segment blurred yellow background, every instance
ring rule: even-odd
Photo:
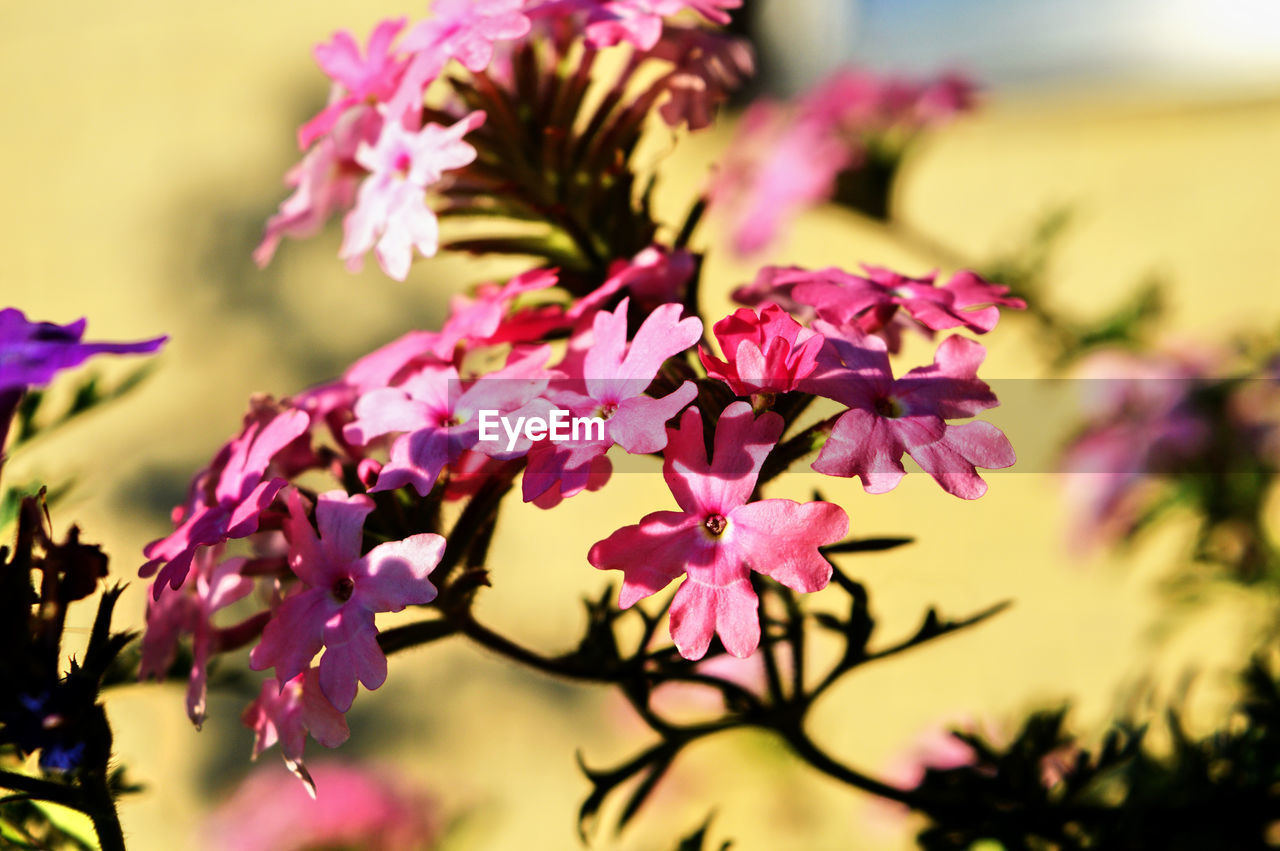
[[[280,198],[296,125],[325,100],[326,84],[309,57],[312,45],[340,27],[363,35],[381,17],[422,14],[421,4],[316,0],[303,4],[229,0],[213,4],[79,2],[5,5],[0,11],[0,110],[6,128],[0,143],[0,301],[52,322],[88,316],[90,339],[127,340],[168,332],[172,340],[141,390],[13,459],[7,480],[77,478],[77,490],[53,514],[58,530],[75,521],[109,550],[117,577],[134,574],[143,544],[167,530],[166,513],[187,479],[234,430],[252,392],[286,395],[335,374],[356,356],[410,329],[439,322],[447,294],[492,275],[491,267],[457,256],[418,263],[405,284],[342,269],[334,230],[306,243],[287,243],[269,270],[256,271],[247,255]],[[1184,551],[1185,531],[1173,526],[1143,543],[1132,563],[1079,562],[1066,554],[1058,484],[1053,476],[992,473],[989,495],[973,504],[954,499],[917,474],[887,496],[866,496],[855,481],[822,480],[824,493],[847,508],[854,536],[915,534],[918,544],[892,553],[845,560],[845,569],[868,585],[884,642],[910,632],[930,603],[957,617],[1008,598],[1015,606],[988,624],[851,675],[816,710],[812,733],[843,759],[874,774],[929,726],[967,718],[1013,719],[1032,705],[1071,697],[1083,729],[1100,730],[1136,679],[1149,676],[1168,695],[1176,676],[1200,669],[1203,715],[1210,718],[1228,669],[1241,660],[1258,601],[1223,591],[1164,636],[1158,583]],[[976,260],[1016,247],[1039,216],[1067,204],[1078,213],[1053,270],[1053,302],[1087,314],[1117,303],[1140,277],[1154,270],[1170,280],[1172,338],[1214,338],[1238,327],[1272,331],[1280,314],[1280,242],[1274,235],[1280,204],[1280,90],[1186,94],[1175,87],[999,95],[916,151],[900,184],[896,206],[915,229]],[[455,641],[393,658],[388,685],[357,700],[343,757],[367,757],[397,766],[435,793],[458,820],[446,847],[453,849],[568,849],[577,847],[573,817],[587,789],[573,754],[600,768],[621,761],[643,743],[642,727],[603,690],[552,683]],[[765,736],[732,734],[692,749],[664,783],[660,799],[623,837],[597,836],[595,848],[667,848],[715,809],[715,833],[742,851],[905,847],[905,832],[870,826],[866,799],[806,769]],[[147,789],[121,806],[131,848],[198,848],[201,816],[249,769],[250,736],[237,722],[245,694],[214,694],[203,733],[186,721],[180,685],[150,685],[113,691],[108,702],[120,760]],[[580,597],[606,582],[584,560],[589,544],[671,500],[659,476],[617,476],[610,487],[546,513],[513,500],[501,519],[493,556],[495,586],[479,602],[482,619],[546,651],[568,646],[582,623]],[[922,273],[934,264],[850,213],[824,210],[806,215],[769,261],[814,267],[874,262]],[[677,216],[732,133],[724,126],[680,142],[661,192],[661,208]],[[986,379],[1043,375],[1032,324],[1008,318],[990,337]],[[727,292],[754,272],[716,253],[710,230],[706,307],[712,319],[729,306]],[[805,497],[817,478],[798,473],[783,480],[773,495]],[[120,609],[134,626],[142,624],[143,586],[135,581]],[[261,761],[283,772],[274,750]],[[119,376],[127,364],[94,367]],[[928,356],[914,345],[904,363]]]

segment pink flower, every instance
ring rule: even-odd
[[[480,443],[478,413],[487,409],[512,418],[542,412],[538,398],[546,387],[550,373],[542,368],[551,350],[546,346],[531,350],[513,350],[506,366],[464,387],[455,366],[438,362],[427,363],[397,386],[374,389],[362,395],[355,405],[356,420],[344,428],[345,439],[361,446],[384,434],[401,433],[392,444],[389,462],[381,469],[374,491],[390,490],[409,484],[426,497],[445,465],[457,460],[465,450],[477,449],[506,460],[529,450],[526,442],[521,444],[518,452],[505,452],[503,442]],[[538,412],[525,406],[538,406]]]
[[[210,468],[197,478],[197,485],[187,506],[175,512],[176,529],[169,536],[149,543],[143,551],[148,560],[139,570],[139,576],[148,577],[164,564],[152,589],[157,600],[166,585],[175,590],[182,585],[196,551],[200,548],[251,535],[258,530],[260,517],[287,482],[282,478],[266,476],[275,456],[308,431],[310,420],[305,412],[294,410],[277,410],[263,405],[246,416],[244,430],[220,451]]]
[[[334,94],[328,106],[299,129],[298,139],[299,147],[305,150],[317,139],[330,131],[345,111],[357,104],[386,101],[395,93],[407,62],[399,51],[392,51],[392,44],[406,23],[406,18],[381,21],[371,33],[365,56],[361,56],[359,46],[352,34],[345,30],[335,33],[329,42],[319,44],[313,49],[316,61],[334,83]]]
[[[884,342],[872,336],[839,338],[839,330],[819,320],[814,326],[828,337],[817,371],[800,385],[802,390],[831,398],[850,407],[837,421],[812,467],[819,472],[842,477],[858,476],[869,493],[883,493],[893,489],[905,473],[900,458],[907,453],[949,493],[965,499],[976,499],[988,488],[974,468],[1004,468],[1012,465],[1016,457],[1005,435],[993,425],[980,421],[954,425],[947,420],[970,417],[999,404],[989,387],[975,375],[986,353],[982,345],[963,337],[951,335],[938,347],[933,365],[915,368],[898,380],[893,378]]]
[[[703,347],[699,346],[699,355],[710,376],[726,381],[737,395],[746,396],[758,393],[784,393],[796,389],[799,380],[813,372],[824,341],[821,335],[802,326],[777,304],[765,304],[759,314],[748,308],[740,309],[714,325],[714,332],[728,362],[715,358]]]
[[[492,61],[494,41],[521,38],[529,32],[531,24],[523,9],[524,0],[434,0],[431,18],[417,25],[405,39],[404,48],[411,51],[433,53],[439,56],[456,58],[469,70],[476,73],[484,71]]]
[[[832,196],[837,175],[854,162],[854,153],[821,122],[797,119],[780,105],[767,101],[756,101],[745,113],[723,163],[710,188],[710,205],[726,215],[735,251],[749,256],[765,249],[802,210]]]
[[[576,417],[599,417],[606,420],[602,435],[589,432],[577,440],[541,441],[532,446],[522,486],[525,501],[532,501],[558,484],[561,497],[575,495],[606,472],[595,461],[616,443],[632,454],[659,452],[667,443],[666,423],[695,398],[698,389],[686,380],[679,389],[659,399],[644,394],[665,360],[689,348],[702,334],[701,322],[695,317],[679,319],[683,307],[670,303],[657,308],[644,321],[629,344],[627,340],[627,315],[630,299],[625,297],[614,312],[599,311],[594,317],[590,347],[586,349],[580,373],[555,384],[547,395],[552,404]]]
[[[981,335],[995,327],[999,317],[998,305],[1018,309],[1026,308],[1023,300],[1008,296],[1009,288],[988,282],[968,270],[957,272],[943,287],[936,286],[934,273],[923,278],[911,278],[881,267],[865,266],[865,276],[851,274],[834,267],[815,271],[798,268],[764,267],[752,285],[741,288],[733,294],[737,300],[750,304],[771,299],[799,307],[809,314],[841,326],[856,326],[866,333],[885,333],[892,351],[897,351],[896,334],[891,326],[902,310],[928,332],[962,327]]]
[[[611,294],[625,287],[636,300],[637,304],[648,307],[679,301],[695,270],[695,260],[690,252],[680,249],[667,249],[656,244],[646,247],[629,260],[616,260],[610,266],[607,280],[597,293],[607,292]]]
[[[290,539],[289,565],[304,587],[285,599],[276,609],[250,659],[253,670],[274,667],[277,680],[288,681],[308,668],[317,651],[326,648],[319,664],[319,683],[325,696],[339,711],[346,712],[355,698],[358,680],[371,690],[381,687],[387,675],[386,659],[378,645],[374,613],[402,611],[406,606],[430,603],[437,593],[428,577],[442,556],[445,540],[436,534],[417,534],[400,541],[383,543],[361,556],[362,530],[365,518],[373,509],[373,501],[364,495],[348,497],[342,490],[321,494],[315,507],[320,536],[315,536],[296,489],[289,493],[289,520],[286,528]]]
[[[586,30],[588,43],[596,47],[607,47],[626,41],[643,51],[651,50],[657,43],[662,34],[663,18],[672,16],[686,9],[693,9],[708,20],[723,25],[730,22],[730,15],[724,10],[740,8],[742,0],[606,0],[596,3],[590,10]]]
[[[264,751],[279,742],[286,765],[307,785],[310,794],[315,795],[315,786],[302,763],[306,734],[310,734],[315,741],[328,748],[338,747],[349,738],[349,730],[344,716],[322,695],[316,669],[311,668],[283,683],[273,678],[264,681],[258,696],[246,709],[241,721],[254,732],[253,759],[257,758]]]
[[[435,351],[436,356],[445,361],[453,360],[457,347],[467,348],[509,342],[524,342],[541,338],[548,331],[570,325],[559,310],[551,319],[537,311],[522,311],[519,315],[512,316],[512,307],[520,297],[557,285],[558,270],[537,268],[515,276],[504,285],[488,283],[478,286],[474,297],[456,296],[450,302],[450,314],[441,329]]]
[[[1161,493],[1160,476],[1190,467],[1207,449],[1213,426],[1191,402],[1193,390],[1219,365],[1201,356],[1202,363],[1185,351],[1176,356],[1157,354],[1142,358],[1113,352],[1104,352],[1087,360],[1081,370],[1082,386],[1091,391],[1085,401],[1089,419],[1066,447],[1060,466],[1068,474],[1063,489],[1070,508],[1070,543],[1079,552],[1124,539],[1135,532],[1148,509]],[[1239,444],[1248,443],[1241,434]]]
[[[917,120],[926,125],[934,125],[944,123],[952,119],[957,115],[973,110],[974,106],[976,85],[973,80],[963,74],[954,71],[945,73],[925,86],[919,95],[914,106]]]
[[[179,637],[184,634],[192,635],[193,662],[187,692],[188,715],[197,728],[204,722],[206,704],[207,667],[212,655],[231,646],[240,646],[253,638],[261,627],[261,618],[256,616],[235,627],[218,629],[213,623],[214,615],[221,609],[247,596],[253,590],[253,579],[240,573],[247,560],[241,556],[219,562],[217,548],[204,549],[197,557],[194,581],[186,581],[177,593],[164,594],[148,601],[146,633],[143,637],[139,679],[164,679],[175,658]]]
[[[354,204],[363,170],[354,160],[357,148],[362,144],[376,140],[383,124],[382,116],[372,107],[359,107],[350,110],[338,118],[329,135],[322,139],[285,176],[286,185],[293,187],[295,191],[279,205],[278,212],[267,221],[263,239],[252,254],[255,262],[261,269],[270,263],[282,239],[287,236],[300,239],[315,235],[334,213],[348,209]]]
[[[686,409],[678,429],[672,429],[664,463],[664,476],[681,510],[650,513],[636,525],[624,527],[591,547],[588,558],[596,568],[623,570],[624,580],[618,603],[624,609],[687,574],[671,603],[671,635],[682,656],[697,660],[705,654],[713,634],[718,634],[729,653],[743,658],[753,652],[759,640],[758,600],[750,582],[750,571],[755,570],[797,591],[810,592],[826,587],[833,569],[817,549],[840,539],[847,531],[848,519],[841,507],[823,502],[801,504],[780,498],[750,502],[761,465],[783,431],[783,418],[770,412],[754,420],[748,403],[736,401],[723,411],[716,427],[714,457],[708,464],[700,412],[695,408]]]
[[[423,851],[435,847],[444,829],[435,798],[416,789],[411,782],[385,767],[325,762],[308,767],[316,785],[314,798],[279,769],[259,769],[238,786],[231,797],[219,805],[201,831],[202,846],[215,851],[303,851],[320,848],[358,848],[364,851]]]
[[[408,130],[397,120],[385,120],[375,145],[362,144],[356,154],[356,161],[370,172],[359,189],[356,205],[344,219],[344,241],[339,254],[353,272],[362,267],[363,255],[372,247],[384,272],[397,280],[404,280],[408,273],[414,248],[424,257],[434,256],[438,246],[438,221],[426,204],[425,191],[441,181],[445,171],[461,168],[475,160],[476,150],[461,138],[484,122],[486,114],[477,110],[448,128],[432,123],[415,132]]]
[[[652,53],[654,57],[670,61],[675,66],[663,83],[670,95],[659,111],[664,121],[674,128],[686,123],[690,130],[698,130],[709,126],[719,105],[727,100],[729,91],[741,85],[743,80],[754,73],[754,56],[749,43],[742,39],[719,32],[698,27],[668,27]]]

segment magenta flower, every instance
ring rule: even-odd
[[[335,33],[329,42],[321,43],[314,48],[314,55],[317,62],[334,83],[334,94],[328,106],[299,129],[298,138],[299,147],[305,150],[317,139],[330,131],[345,111],[358,104],[384,102],[394,95],[407,62],[399,51],[393,51],[392,44],[406,23],[406,18],[381,21],[372,32],[365,55],[361,55],[359,46],[353,35],[345,30]]]
[[[23,312],[15,308],[0,309],[0,394],[46,384],[60,371],[78,366],[89,358],[99,354],[150,354],[158,350],[167,340],[167,335],[136,343],[81,342],[88,321],[83,318],[66,325],[28,321]]]
[[[310,668],[283,684],[272,677],[264,681],[258,696],[243,712],[242,722],[254,732],[253,759],[257,758],[264,751],[279,742],[286,765],[307,785],[310,794],[315,795],[315,786],[302,762],[307,734],[323,746],[330,748],[338,747],[349,738],[349,730],[343,713],[334,708],[321,692],[316,668]]]
[[[405,39],[404,48],[411,51],[434,54],[438,57],[455,58],[470,71],[477,73],[484,71],[492,61],[495,41],[521,38],[530,31],[531,23],[524,11],[525,0],[434,0],[431,18],[416,26]]]
[[[630,343],[627,339],[627,315],[630,299],[625,297],[615,311],[595,313],[591,341],[581,362],[581,374],[575,369],[567,380],[556,382],[547,395],[552,404],[576,417],[598,417],[605,420],[603,434],[589,432],[578,439],[536,442],[530,452],[522,486],[525,501],[533,501],[558,484],[560,497],[573,496],[608,472],[595,461],[616,443],[633,455],[660,451],[667,443],[666,423],[698,395],[695,384],[687,381],[662,399],[644,395],[664,362],[693,345],[701,335],[702,325],[697,317],[679,318],[683,308],[678,304],[663,304],[647,316]]]
[[[796,389],[799,380],[811,374],[817,366],[817,356],[824,343],[822,335],[803,327],[782,308],[775,304],[765,304],[758,314],[749,308],[742,308],[715,324],[714,333],[728,361],[720,361],[700,345],[699,354],[709,376],[726,381],[737,395],[746,396],[758,393],[784,393]]]
[[[436,846],[445,828],[435,798],[416,789],[410,780],[383,766],[323,762],[307,767],[316,785],[314,798],[279,769],[259,769],[236,788],[234,794],[216,810],[201,831],[202,847],[214,851],[311,851],[321,848],[348,848],[366,851],[425,851]]]
[[[146,631],[142,640],[139,679],[164,679],[175,658],[179,638],[187,633],[192,636],[193,662],[187,690],[187,710],[192,722],[199,728],[205,719],[208,663],[215,653],[248,643],[261,627],[261,617],[256,616],[234,627],[220,628],[213,625],[213,618],[219,610],[247,596],[253,590],[253,579],[240,574],[247,560],[241,556],[219,562],[217,547],[201,550],[197,557],[193,583],[188,579],[177,593],[164,594],[148,601]]]
[[[210,468],[199,476],[188,504],[175,512],[176,529],[164,538],[151,542],[143,551],[148,560],[139,570],[139,576],[150,577],[164,564],[152,589],[157,600],[166,585],[173,589],[179,588],[187,575],[193,557],[198,549],[249,536],[258,530],[260,517],[286,483],[284,478],[266,476],[275,456],[308,431],[310,419],[305,412],[296,410],[273,410],[265,406],[246,415],[244,430],[220,451]]]
[[[1024,300],[1008,296],[1008,287],[990,283],[968,270],[959,271],[943,286],[936,286],[934,273],[923,278],[911,278],[881,267],[865,266],[866,276],[854,275],[834,267],[812,271],[799,268],[764,267],[751,286],[741,288],[733,294],[735,299],[750,304],[774,300],[840,326],[856,326],[866,333],[886,333],[894,351],[892,325],[901,310],[928,332],[961,327],[982,335],[994,328],[999,318],[999,306],[1025,309]]]
[[[406,606],[430,603],[437,591],[428,578],[443,554],[445,540],[436,534],[417,534],[403,540],[383,543],[361,556],[362,530],[365,518],[373,509],[372,499],[362,495],[348,497],[342,490],[320,494],[315,508],[320,537],[315,536],[296,489],[289,493],[289,518],[286,528],[290,541],[289,565],[304,586],[280,603],[250,656],[251,668],[258,670],[274,667],[277,681],[287,682],[306,670],[317,652],[326,648],[318,666],[320,687],[326,699],[342,713],[350,708],[357,692],[357,680],[371,690],[381,687],[387,676],[387,660],[378,645],[374,613],[402,611]]]
[[[974,468],[1005,468],[1015,463],[1014,451],[1001,430],[983,420],[954,425],[947,420],[971,417],[1000,403],[988,386],[975,375],[985,355],[984,346],[962,336],[949,336],[938,348],[932,365],[911,370],[901,378],[894,380],[884,342],[873,336],[841,338],[839,330],[820,321],[814,326],[828,337],[816,372],[802,383],[800,389],[830,398],[850,407],[837,421],[812,468],[821,473],[844,477],[859,476],[867,493],[883,493],[893,489],[905,474],[900,458],[907,453],[950,494],[969,500],[982,496],[988,487]]]
[[[758,600],[749,580],[752,569],[796,590],[809,593],[826,587],[833,570],[817,548],[837,541],[847,533],[848,519],[842,508],[824,501],[801,504],[785,499],[750,501],[762,463],[783,431],[783,418],[771,412],[755,419],[747,402],[734,402],[721,415],[715,431],[714,457],[708,464],[701,415],[695,407],[685,411],[678,429],[672,429],[664,463],[664,476],[681,510],[650,513],[636,525],[624,527],[592,547],[587,558],[596,568],[622,570],[625,576],[618,604],[625,609],[687,574],[672,603],[670,617],[671,638],[686,659],[701,659],[716,633],[730,653],[743,658],[754,651],[759,640]]]
[[[403,281],[407,275],[415,248],[424,257],[434,256],[438,246],[438,220],[426,203],[424,192],[441,181],[444,172],[466,166],[476,158],[476,150],[461,138],[484,122],[485,112],[475,111],[448,128],[432,123],[415,132],[408,130],[397,120],[385,120],[375,145],[362,144],[356,154],[356,161],[370,172],[360,187],[356,204],[344,220],[344,240],[339,254],[353,272],[362,268],[363,255],[373,248],[383,271],[392,278]]]
[[[507,450],[503,441],[480,443],[478,412],[488,409],[511,418],[543,412],[537,398],[546,389],[550,373],[542,368],[551,350],[545,346],[530,350],[513,350],[506,366],[470,383],[465,389],[455,366],[438,362],[427,363],[397,386],[374,389],[362,395],[355,405],[356,420],[345,427],[344,438],[361,446],[382,435],[400,433],[391,446],[389,462],[381,469],[374,491],[391,490],[410,484],[422,495],[427,496],[444,466],[459,459],[464,451],[475,449],[506,460],[528,451],[528,442],[520,442],[518,450]]]

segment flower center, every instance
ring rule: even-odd
[[[720,514],[713,514],[706,517],[703,526],[714,536],[719,536],[723,534],[728,525],[727,518]]]
[[[901,402],[895,398],[886,396],[876,400],[874,406],[876,413],[887,418],[898,418],[904,415],[905,409]]]
[[[340,602],[345,602],[351,599],[354,591],[354,581],[349,577],[344,576],[338,579],[334,584],[332,591],[334,598]]]
[[[618,410],[618,402],[607,402],[602,404],[598,410],[597,415],[599,417],[606,420],[610,419]]]
[[[393,168],[399,175],[402,179],[407,178],[412,166],[412,158],[408,152],[402,151],[395,156],[393,162]]]

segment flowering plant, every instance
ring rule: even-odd
[[[126,788],[107,768],[111,742],[98,691],[123,670],[137,678],[186,680],[186,713],[199,728],[209,714],[210,671],[220,659],[243,659],[255,674],[254,697],[243,709],[254,758],[274,748],[312,796],[342,772],[308,770],[308,741],[334,749],[360,733],[351,708],[383,686],[399,652],[456,636],[550,676],[616,687],[658,740],[606,771],[583,766],[592,788],[578,811],[584,837],[615,796],[624,799],[616,819],[620,830],[652,799],[650,794],[685,747],[728,729],[754,728],[772,733],[806,765],[849,786],[926,813],[932,848],[993,837],[1109,836],[1103,775],[1127,758],[1135,771],[1156,771],[1140,752],[1140,735],[1116,739],[1095,754],[1066,745],[1061,716],[1034,716],[1004,749],[969,732],[947,743],[962,756],[893,783],[842,763],[810,733],[809,716],[817,700],[855,668],[892,657],[988,619],[1008,603],[952,619],[928,608],[910,634],[886,640],[878,632],[866,588],[847,557],[910,543],[909,538],[851,536],[847,510],[816,491],[804,502],[767,494],[789,469],[806,467],[819,475],[858,480],[870,496],[900,485],[910,462],[937,482],[934,498],[981,499],[990,485],[981,472],[1015,465],[1014,445],[994,424],[980,418],[1001,402],[981,372],[987,349],[977,339],[1024,310],[1062,330],[1012,274],[1008,279],[953,261],[945,274],[912,275],[871,263],[856,270],[765,265],[732,294],[741,306],[726,316],[705,314],[703,297],[706,210],[728,219],[732,249],[750,255],[768,245],[804,204],[837,198],[881,220],[888,218],[888,179],[916,137],[970,107],[971,87],[957,76],[932,85],[841,72],[791,108],[757,104],[743,118],[743,142],[675,222],[655,214],[654,191],[661,174],[638,155],[643,134],[699,132],[753,69],[751,46],[726,28],[742,0],[436,0],[427,20],[379,22],[366,39],[343,30],[315,48],[315,60],[331,83],[329,102],[297,131],[303,159],[285,176],[291,192],[268,222],[253,259],[268,264],[287,239],[304,239],[341,220],[340,260],[357,271],[372,251],[378,267],[397,282],[417,277],[419,259],[445,252],[519,259],[523,268],[456,298],[439,329],[412,329],[352,364],[329,383],[280,397],[252,400],[240,428],[195,476],[171,516],[172,528],[145,547],[137,575],[150,581],[144,632],[134,659],[124,653],[133,636],[111,631],[116,591],[107,590],[82,664],[60,673],[62,613],[105,575],[105,559],[71,533],[58,545],[40,501],[21,502],[17,544],[4,566],[6,636],[20,689],[0,703],[0,739],[19,759],[35,753],[49,778],[6,770],[0,786],[84,811],[104,848],[124,847],[112,800]],[[617,581],[587,601],[583,634],[571,649],[543,655],[479,618],[474,602],[504,578],[489,549],[505,511],[551,511],[582,493],[625,489],[624,467],[660,469],[670,497],[580,553],[583,569]],[[83,325],[33,325],[15,310],[0,311],[0,446],[12,422],[27,421],[21,400],[59,371],[94,354],[154,352],[161,343],[81,344]],[[1118,440],[1180,459],[1204,445],[1204,428],[1178,396],[1158,410],[1157,423],[1103,423],[1074,450],[1108,456]],[[662,686],[700,686],[721,698],[710,718],[686,723],[654,698]],[[760,677],[747,680],[723,662],[758,660]],[[932,357],[909,360],[908,335],[926,341]],[[1127,493],[1127,478],[1104,495],[1103,514]],[[1091,835],[1073,822],[1093,817],[1104,827]],[[394,627],[382,614],[412,612]],[[1079,759],[1058,771],[1064,748]]]

